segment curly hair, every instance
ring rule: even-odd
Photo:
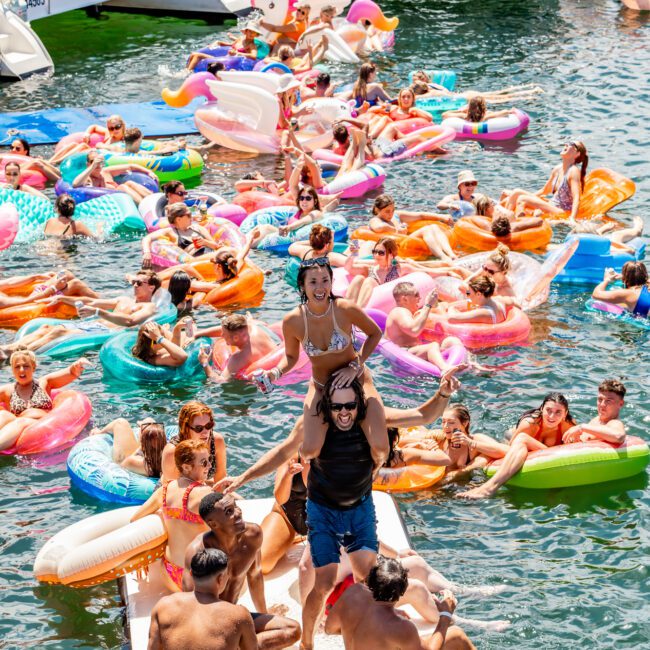
[[[331,396],[335,389],[334,384],[336,377],[331,375],[323,388],[323,396],[317,405],[316,411],[317,415],[321,415],[324,423],[330,426],[335,426],[335,421],[332,415],[332,411],[331,407],[332,401]],[[355,393],[357,404],[357,415],[356,422],[361,422],[365,419],[367,411],[367,403],[362,383],[356,377],[349,386]]]

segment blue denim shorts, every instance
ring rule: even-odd
[[[340,548],[342,547],[349,553],[362,550],[378,552],[378,544],[375,508],[370,494],[357,506],[347,510],[333,509],[307,499],[307,510],[308,540],[310,544],[313,564],[317,568],[340,562]]]

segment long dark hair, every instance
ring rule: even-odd
[[[541,425],[542,421],[542,411],[547,402],[555,402],[566,408],[566,415],[565,420],[572,426],[576,424],[570,413],[568,401],[564,395],[558,392],[551,392],[544,397],[540,406],[526,411],[522,414],[517,423],[518,427],[524,419],[530,419],[538,425]]]
[[[584,191],[584,186],[587,170],[589,159],[587,149],[583,142],[579,141],[574,141],[571,143],[575,148],[579,154],[574,164],[581,164],[580,173],[581,183],[581,187]]]
[[[326,269],[329,275],[331,281],[333,281],[333,271],[329,262],[317,265],[308,263],[307,264],[303,263],[300,265],[297,277],[297,286],[300,296],[301,304],[306,304],[308,299],[304,288],[305,276],[307,272],[311,269],[319,266]],[[337,296],[330,292],[329,300],[336,300]],[[311,260],[307,260],[307,262],[311,262]]]
[[[317,192],[315,188],[310,185],[305,185],[301,190],[300,189],[296,198],[296,207],[300,208],[300,194],[303,192],[307,192],[313,199],[314,210],[321,210],[320,200]]]
[[[221,250],[212,259],[213,264],[220,266],[224,275],[222,282],[236,277],[238,264],[237,259],[229,250]]]
[[[172,275],[169,282],[168,289],[171,299],[172,304],[178,308],[186,299],[191,286],[191,278],[184,270],[178,270]]]
[[[334,418],[332,417],[331,402],[332,404],[331,395],[334,390],[334,383],[336,377],[331,375],[323,388],[323,396],[317,405],[316,411],[317,415],[321,415],[324,423],[330,426],[335,426]],[[356,377],[349,386],[355,393],[357,404],[357,416],[355,424],[364,420],[367,412],[367,404],[362,384]]]
[[[389,444],[389,453],[383,467],[390,467],[394,461],[403,461],[403,453],[399,450],[398,445],[400,437],[399,429],[395,427],[388,427],[387,429]]]
[[[372,63],[365,63],[360,66],[358,78],[353,87],[352,95],[354,99],[360,98],[363,103],[367,98],[367,84],[371,74],[376,71],[376,66]]]

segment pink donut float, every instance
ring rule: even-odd
[[[44,189],[48,178],[39,170],[31,169],[27,171],[21,171],[21,183],[39,189]],[[6,154],[2,153],[3,166],[0,170],[0,182],[5,183],[6,179],[4,171],[4,166],[10,162],[15,162],[21,165],[21,166],[34,160],[32,157],[15,154]]]
[[[237,374],[237,379],[245,379],[258,370],[270,370],[276,367],[284,357],[285,353],[281,322],[270,325],[262,325],[280,340],[276,349],[256,361]],[[282,386],[302,381],[311,377],[311,363],[301,346],[299,360],[291,371],[281,377],[277,383]],[[216,367],[222,371],[226,366],[235,349],[228,345],[221,337],[214,341],[212,349],[212,358]]]
[[[319,189],[318,193],[322,195],[331,195],[340,193],[343,199],[362,197],[369,192],[379,188],[383,185],[386,178],[386,174],[383,168],[379,164],[371,163],[362,168],[342,175],[336,178],[324,187]]]
[[[83,430],[90,418],[92,410],[91,404],[87,396],[79,392],[71,390],[52,391],[53,408],[45,416],[26,427],[14,445],[10,448],[0,452],[3,455],[26,454],[35,454],[45,452],[62,447],[71,441]]]
[[[105,137],[98,133],[93,133],[89,136],[84,132],[74,132],[62,138],[55,146],[55,152],[59,151],[67,145],[72,144],[79,144],[85,142],[86,138],[88,138],[87,144],[92,148],[96,147],[97,144],[104,142]]]
[[[11,203],[5,203],[0,206],[0,250],[5,250],[13,243],[18,232],[19,226],[19,216],[18,211],[15,205]]]
[[[213,205],[208,210],[208,214],[212,217],[226,219],[233,223],[237,226],[241,225],[242,221],[246,218],[247,214],[246,210],[242,207],[233,203],[224,203],[226,204]]]
[[[514,307],[509,310],[506,318],[503,322],[495,324],[481,323],[451,323],[443,316],[435,314],[429,316],[427,326],[422,335],[427,340],[441,340],[448,336],[454,336],[460,339],[465,346],[470,349],[477,349],[524,343],[528,338],[531,328],[531,324],[527,315],[518,308]]]
[[[295,202],[291,197],[286,195],[282,196],[255,190],[250,190],[237,194],[232,200],[232,204],[242,208],[249,214],[263,208],[277,207],[282,206],[295,206]]]
[[[441,127],[450,128],[454,130],[456,135],[456,139],[471,139],[488,141],[493,140],[497,141],[510,139],[514,138],[528,127],[530,120],[528,114],[518,109],[515,109],[511,114],[501,117],[492,118],[482,122],[473,123],[462,119],[454,117],[443,120]]]

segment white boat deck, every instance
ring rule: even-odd
[[[145,650],[147,646],[150,617],[150,612],[157,601],[167,593],[160,578],[159,567],[151,566],[147,579],[139,579],[133,572],[120,580],[120,587],[126,606],[126,631],[131,643],[132,650]],[[286,615],[299,621],[301,620],[301,612],[298,588],[298,564],[304,545],[299,544],[293,547],[272,573],[265,577],[265,589],[267,605],[270,609],[274,605],[285,605],[289,610]],[[404,549],[411,545],[396,503],[390,495],[378,492],[372,492],[377,514],[379,539],[397,549]],[[273,498],[238,501],[245,520],[260,523],[272,507]],[[315,641],[315,648],[325,650],[343,649],[342,637],[317,634]],[[408,607],[407,611],[422,633],[432,630],[434,626],[420,619],[415,611]],[[240,598],[240,603],[252,610],[253,606],[248,591]]]

